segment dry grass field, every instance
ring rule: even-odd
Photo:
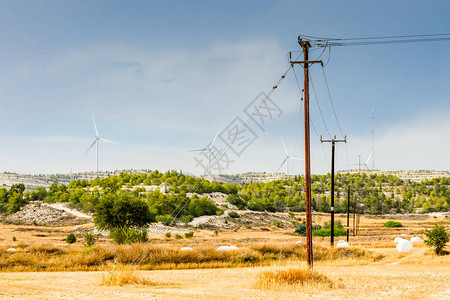
[[[314,238],[315,264],[313,269],[318,280],[288,284],[272,279],[276,274],[286,274],[287,281],[305,275],[297,270],[306,270],[304,245],[294,243],[305,238],[292,234],[293,228],[284,229],[275,227],[234,231],[222,231],[217,234],[207,230],[197,230],[192,238],[175,239],[173,234],[169,239],[162,234],[150,236],[151,241],[149,245],[116,246],[103,237],[90,249],[84,249],[81,236],[75,244],[69,245],[64,241],[67,234],[89,228],[92,224],[64,227],[51,227],[8,225],[0,225],[0,298],[41,299],[65,299],[69,298],[86,299],[127,299],[131,298],[154,299],[316,299],[342,298],[363,299],[450,299],[450,256],[437,256],[421,242],[415,243],[412,252],[398,253],[392,240],[402,234],[408,239],[413,236],[423,237],[422,231],[438,222],[450,226],[450,218],[443,216],[431,216],[412,215],[387,218],[361,217],[360,235],[350,238],[350,249],[332,249],[329,245],[329,238]],[[404,225],[400,228],[385,228],[381,225],[389,219],[397,220]],[[222,245],[235,245],[240,249],[230,252],[219,252],[214,249]],[[323,214],[314,216],[315,223],[322,223],[329,218]],[[146,254],[137,268],[132,261],[142,253]],[[193,247],[192,251],[180,251],[180,247]],[[16,252],[8,252],[7,248],[15,248]],[[344,224],[343,216],[339,216]]]

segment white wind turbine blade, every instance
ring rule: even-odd
[[[96,125],[95,120],[92,114],[92,118],[95,130],[96,134],[96,137],[98,137],[98,131]]]
[[[97,139],[95,140],[94,141],[89,148],[84,154],[85,155],[88,153],[90,149],[94,146],[97,141]]]
[[[100,140],[108,143],[119,144],[119,143],[109,140],[101,138],[97,138]]]
[[[210,150],[209,151],[209,152],[214,158],[217,162],[217,164],[221,167],[222,167],[219,160],[214,153]]]
[[[281,141],[285,152],[286,156],[289,156],[285,145],[283,140],[281,136],[280,137]]]
[[[208,150],[208,148],[205,148],[201,149],[190,150],[187,152],[197,152],[204,151]]]
[[[292,157],[288,157],[294,160],[304,161],[304,159],[302,158]]]
[[[370,160],[374,152],[374,150],[377,148],[374,148],[372,152],[370,154],[368,158],[364,164],[367,164]]]
[[[286,162],[288,159],[288,157],[286,157],[281,164],[275,173],[279,173],[278,172],[281,168]]]

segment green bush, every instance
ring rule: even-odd
[[[386,222],[386,224],[385,222],[383,226],[388,228],[401,227],[402,227],[402,224],[399,222],[390,220]]]
[[[171,236],[171,234],[172,233],[169,232],[165,233],[165,237],[168,238],[172,237]]]
[[[16,242],[15,241],[17,240],[15,236],[13,236],[12,239],[12,241]]]
[[[180,217],[180,221],[183,223],[187,223],[186,224],[192,221],[194,217],[191,215],[184,215]]]
[[[228,214],[229,217],[234,218],[240,218],[240,215],[235,211],[229,211]]]
[[[428,247],[433,248],[434,248],[435,252],[435,253],[439,255],[444,253],[443,249],[444,249],[449,240],[450,233],[446,230],[444,226],[440,226],[436,224],[435,223],[435,227],[431,230],[425,230],[424,234],[426,235],[427,239],[424,240],[424,242]]]
[[[65,241],[67,242],[65,243],[71,244],[75,243],[77,239],[76,237],[73,233],[69,233],[71,234],[68,234]]]
[[[195,233],[191,231],[186,233],[185,232],[185,237],[188,238],[192,238],[194,234]]]
[[[341,220],[336,220],[334,223],[334,227],[337,228],[343,228],[343,226]],[[331,221],[327,221],[325,222],[324,223],[323,228],[326,229],[332,228],[331,227]]]
[[[300,224],[299,224],[296,229],[295,232],[299,233],[302,236],[306,236],[306,224],[304,223]],[[319,225],[312,225],[312,229],[313,231],[316,230],[321,229],[321,226]]]
[[[312,231],[312,236],[319,237],[324,237],[331,236],[331,228],[326,228],[328,229],[323,228],[321,229],[317,229]],[[346,230],[343,228],[334,227],[334,236],[346,236]]]
[[[159,222],[160,222],[167,226],[172,225],[176,225],[176,219],[170,215],[166,214],[164,215],[160,215],[156,216],[156,221]]]
[[[121,227],[117,227],[111,230],[110,232],[110,236],[114,241],[117,244],[125,244],[140,243],[144,243],[148,241],[148,233],[146,228],[133,227],[129,227],[123,226]]]
[[[183,239],[183,237],[181,235],[177,233],[175,236],[175,239]]]
[[[85,247],[89,247],[93,246],[95,242],[97,239],[97,235],[93,233],[93,231],[92,229],[87,231],[84,234],[84,241],[83,243]]]

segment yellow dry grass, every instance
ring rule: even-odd
[[[334,287],[335,283],[326,276],[318,272],[313,272],[308,269],[301,269],[293,268],[283,269],[275,268],[277,269],[265,270],[258,274],[256,283],[254,285],[255,288],[260,289],[265,289],[277,291],[298,291],[307,289],[310,290],[326,290]]]
[[[146,286],[155,285],[155,283],[148,279],[143,277],[136,273],[132,266],[122,265],[116,266],[118,265],[113,265],[103,276],[102,280],[101,285],[108,286],[112,286],[135,285],[142,285]]]

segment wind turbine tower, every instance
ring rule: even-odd
[[[99,169],[98,164],[98,147],[99,141],[101,141],[109,143],[118,144],[118,143],[99,137],[98,131],[96,125],[94,118],[92,114],[92,118],[95,130],[96,135],[94,141],[89,148],[84,154],[85,156],[94,145],[96,145],[96,171],[98,174]]]

